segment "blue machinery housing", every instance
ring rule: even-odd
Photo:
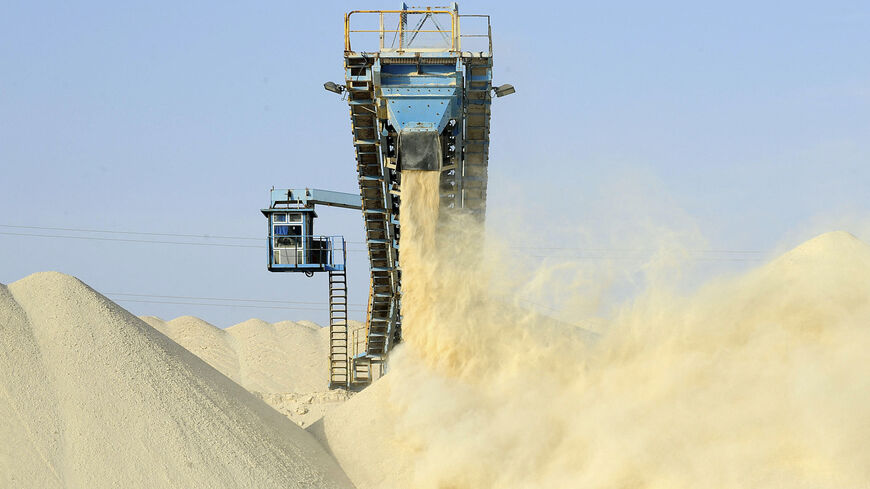
[[[268,270],[274,272],[305,272],[309,277],[315,272],[345,272],[346,252],[344,237],[339,236],[319,236],[314,234],[314,219],[317,215],[314,209],[315,204],[327,205],[355,209],[361,209],[360,199],[357,195],[313,189],[273,189],[271,193],[270,208],[260,210],[267,219]]]
[[[345,83],[326,82],[324,89],[347,96],[359,185],[359,195],[313,190],[272,190],[270,208],[262,210],[269,223],[269,271],[330,272],[330,387],[362,388],[374,379],[373,365],[382,369],[388,352],[401,338],[401,272],[399,264],[401,173],[406,170],[439,172],[441,208],[470,213],[482,221],[485,215],[491,102],[493,93],[498,97],[515,92],[511,85],[492,87],[492,48],[489,15],[460,15],[455,2],[448,8],[408,8],[380,11],[352,11],[345,15]],[[350,338],[347,329],[344,239],[313,234],[314,204],[360,209],[364,220],[370,268],[370,288],[365,329],[359,337]],[[469,32],[460,32],[460,20],[471,25]]]

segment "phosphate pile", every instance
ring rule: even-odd
[[[328,330],[308,321],[270,323],[257,319],[251,319],[225,329],[221,329],[201,319],[190,316],[183,316],[167,322],[153,316],[145,316],[141,319],[271,405],[301,426],[307,426],[319,419],[334,406],[348,398],[347,392],[342,390],[327,391],[328,377]],[[350,321],[351,331],[365,326],[362,322]]]
[[[114,487],[146,488],[298,487],[333,488],[352,487],[338,466],[308,434],[235,383],[157,331],[74,278],[56,273],[39,273],[0,289],[0,488],[91,488]]]
[[[282,410],[282,396],[310,397],[325,386],[326,331],[305,323],[247,321],[224,331],[193,317],[143,322],[70,276],[38,273],[0,290],[0,487],[350,487],[342,468],[359,489],[580,487],[587,488],[865,488],[870,477],[870,380],[865,367],[870,344],[870,246],[844,232],[821,235],[744,276],[716,280],[687,296],[651,278],[646,292],[597,321],[600,335],[592,337],[581,328],[552,320],[524,308],[523,295],[536,288],[561,293],[548,274],[514,277],[517,263],[496,253],[478,253],[482,231],[464,216],[439,212],[438,173],[405,171],[402,188],[403,343],[392,354],[389,374],[308,428],[340,462],[341,469],[309,435],[255,397],[248,389]]]
[[[865,487],[870,479],[870,378],[866,367],[870,342],[870,247],[845,232],[825,233],[745,276],[715,281],[688,296],[654,283],[632,302],[617,309],[593,343],[579,331],[526,314],[509,299],[529,286],[511,280],[511,263],[497,256],[469,257],[479,242],[472,224],[456,216],[437,216],[438,175],[405,171],[402,184],[403,342],[392,355],[390,374],[309,428],[329,447],[358,488],[526,488],[531,487],[636,488],[826,488]],[[550,287],[544,275],[533,284]]]

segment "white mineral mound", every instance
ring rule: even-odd
[[[318,335],[318,331],[288,321],[272,324],[256,319],[252,319],[231,327],[226,330],[235,342],[241,368],[242,383],[251,390],[262,392],[306,392],[327,389],[327,353]]]
[[[190,316],[185,316],[166,322],[152,316],[148,316],[141,319],[176,342],[237,383],[242,383],[241,371],[239,361],[232,338],[223,330],[201,319]]]
[[[167,322],[153,316],[144,316],[140,318],[250,391],[265,394],[307,393],[325,391],[328,385],[328,366],[329,328],[323,328],[310,321],[285,321],[270,323],[254,318],[223,330],[197,317],[183,316]],[[349,321],[349,331],[363,328],[365,324],[355,321]]]
[[[56,273],[38,273],[0,289],[0,487],[19,488],[239,488],[328,488],[352,487],[338,466],[309,435],[235,383],[134,316],[74,278]]]

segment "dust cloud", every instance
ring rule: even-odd
[[[384,427],[384,442],[367,457],[389,457],[397,475],[381,485],[426,488],[519,488],[544,487],[623,488],[821,488],[868,487],[870,479],[870,378],[866,364],[870,347],[870,247],[846,232],[826,233],[742,276],[715,280],[685,295],[651,283],[642,294],[614,308],[594,336],[577,325],[590,318],[562,323],[523,306],[522,295],[530,292],[527,277],[512,279],[505,255],[480,252],[482,232],[470,218],[438,210],[438,172],[403,173],[401,258],[403,278],[404,343],[395,350],[385,384],[347,403],[350,410],[378,394],[386,407],[376,412],[385,419],[358,421]],[[545,276],[532,279],[537,294],[560,292]]]

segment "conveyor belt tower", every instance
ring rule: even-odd
[[[388,352],[401,338],[401,273],[399,265],[401,174],[403,170],[440,171],[440,195],[443,208],[465,210],[483,221],[486,205],[491,95],[501,96],[514,92],[511,85],[492,87],[492,47],[489,15],[460,15],[455,2],[448,7],[409,8],[406,4],[399,10],[348,12],[345,17],[345,84],[325,83],[326,90],[347,95],[370,265],[370,291],[365,336],[353,345],[351,384],[364,384],[371,381],[371,364],[382,364]],[[460,30],[460,21],[469,24],[468,32]]]

